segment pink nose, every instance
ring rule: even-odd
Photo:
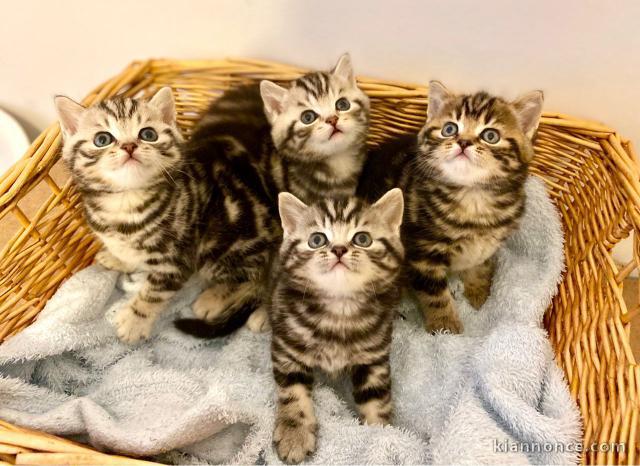
[[[126,143],[121,145],[121,148],[124,150],[131,156],[137,147],[138,146],[134,143]]]
[[[334,126],[337,124],[338,120],[338,116],[334,115],[332,115],[326,119],[326,122],[333,126]]]
[[[331,250],[331,252],[337,256],[339,258],[340,258],[347,252],[347,248],[344,246],[334,246]]]
[[[457,141],[462,151],[464,151],[464,149],[472,145],[471,141],[461,139]]]

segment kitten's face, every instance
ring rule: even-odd
[[[310,73],[294,81],[289,89],[285,89],[271,82],[263,81],[261,88],[266,113],[272,126],[272,137],[277,149],[290,157],[313,161],[320,160],[351,150],[360,150],[365,143],[369,119],[369,99],[356,85],[349,57],[344,55],[331,73],[319,72]]]
[[[404,252],[400,238],[400,227],[403,211],[402,192],[398,189],[393,189],[371,207],[354,198],[323,201],[308,207],[291,195],[283,201],[283,193],[280,197],[280,210],[285,233],[281,253],[283,266],[288,273],[329,297],[338,296],[347,296],[359,293],[371,294],[375,292],[375,284],[393,280],[399,270]]]
[[[422,161],[423,167],[450,183],[462,186],[470,186],[487,184],[499,179],[503,179],[525,171],[533,155],[531,139],[537,128],[542,106],[542,93],[538,91],[527,95],[515,102],[509,103],[498,97],[494,97],[482,92],[472,95],[455,95],[450,93],[439,83],[432,83],[430,89],[430,98],[428,119],[419,136],[419,145],[424,157]]]
[[[65,97],[57,97],[56,103],[64,135],[63,157],[77,182],[84,187],[98,190],[121,191],[144,188],[171,177],[171,172],[182,161],[179,146],[182,138],[176,125],[173,99],[170,89],[164,88],[148,101],[124,98],[105,101],[89,108],[85,108]]]

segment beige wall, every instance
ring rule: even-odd
[[[536,87],[545,90],[548,109],[605,122],[639,143],[640,135],[640,1],[510,0],[431,0],[427,1],[337,0],[186,0],[0,0],[0,105],[24,121],[32,135],[54,119],[51,97],[62,92],[78,98],[133,59],[151,57],[203,58],[229,56],[244,56],[271,59],[312,67],[329,67],[342,51],[351,51],[358,74],[424,83],[435,77],[457,90],[486,89],[511,96]]]
[[[546,90],[547,108],[607,122],[638,142],[640,135],[640,2],[636,0],[607,1],[495,0],[370,1],[324,0],[194,0],[188,1],[166,0],[0,0],[0,104],[40,130],[54,118],[50,97],[59,92],[79,97],[134,58],[157,57],[205,58],[235,55],[272,59],[313,67],[328,67],[342,51],[351,51],[358,73],[379,77],[424,82],[436,77],[456,89],[484,88],[509,95],[537,87]]]

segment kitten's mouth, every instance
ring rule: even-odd
[[[472,156],[463,152],[462,152],[448,156],[445,160],[445,162],[450,163],[468,163],[473,164],[474,160]]]
[[[451,157],[451,159],[456,160],[462,159],[471,160],[471,159],[470,155],[465,152],[465,150],[461,150],[461,151],[455,154]]]
[[[122,166],[136,165],[141,163],[140,159],[135,156],[137,155],[133,154],[131,155],[129,155],[127,159],[122,163]]]
[[[330,268],[330,271],[339,270],[350,270],[350,268],[343,262],[339,260],[333,264]]]
[[[330,134],[329,139],[330,140],[335,136],[342,133],[342,131],[336,127],[333,127],[332,133]]]

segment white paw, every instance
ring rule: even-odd
[[[106,249],[102,249],[95,255],[95,261],[100,265],[108,269],[122,272],[127,273],[132,272],[134,269],[126,265],[114,256]]]
[[[127,305],[116,313],[115,320],[117,334],[120,340],[125,343],[132,344],[136,343],[142,339],[146,339],[150,336],[153,325],[153,319],[150,317],[141,317],[134,312],[130,305]]]
[[[254,333],[260,333],[268,331],[270,328],[270,324],[267,310],[262,306],[254,311],[249,317],[246,324],[249,329]]]
[[[192,307],[194,313],[197,318],[205,320],[212,320],[224,310],[225,303],[224,296],[224,292],[221,285],[218,285],[207,289],[201,293],[193,304]]]
[[[315,431],[314,427],[298,423],[293,425],[285,420],[276,420],[276,425],[273,436],[274,441],[277,453],[281,461],[290,464],[298,464],[315,451],[316,441]]]

